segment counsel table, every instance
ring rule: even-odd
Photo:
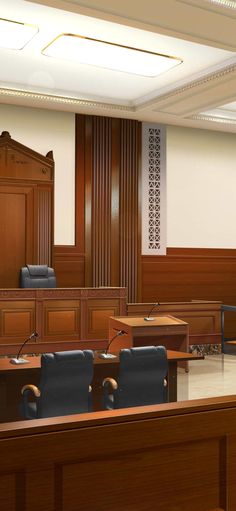
[[[0,422],[8,422],[22,419],[19,414],[20,391],[22,386],[28,383],[32,383],[38,386],[40,375],[40,357],[29,357],[30,363],[23,365],[12,365],[9,359],[0,359]],[[119,356],[114,359],[100,359],[96,353],[94,361],[94,375],[92,384],[93,390],[94,411],[102,410],[102,382],[104,378],[109,376],[117,379],[119,368]],[[167,350],[168,364],[168,393],[169,401],[177,401],[177,362],[181,361],[185,361],[203,359],[205,356],[200,356],[189,353],[179,352]]]

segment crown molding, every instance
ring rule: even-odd
[[[67,105],[90,108],[92,109],[113,110],[118,110],[124,112],[134,112],[135,108],[134,107],[116,104],[112,104],[103,102],[93,101],[77,98],[75,98],[46,94],[31,92],[18,89],[4,88],[0,88],[0,97],[9,97],[36,101],[41,102],[52,103],[60,105]]]
[[[196,115],[188,117],[188,119],[200,121],[210,122],[219,123],[223,124],[236,125],[236,119],[228,119],[220,117],[201,114],[197,115]]]
[[[175,98],[178,102],[178,96],[181,100],[183,99],[179,97],[189,91],[196,89],[196,92],[198,88],[203,86],[207,84],[210,84],[230,75],[236,73],[236,63],[226,67],[216,72],[208,74],[202,78],[195,80],[180,87],[174,89],[167,93],[160,95],[153,99],[149,101],[141,103],[137,105],[136,110],[138,111],[144,108],[151,107],[155,112],[159,108],[154,108],[155,106],[163,103],[167,104],[170,102],[172,103]]]
[[[194,6],[207,11],[217,13],[223,16],[227,17],[232,18],[232,14],[236,14],[236,3],[229,0],[216,0],[215,2],[211,0],[175,0],[178,2],[182,4]]]

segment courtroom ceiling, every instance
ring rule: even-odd
[[[123,117],[153,122],[236,132],[236,2],[223,0],[148,0],[141,2],[122,0],[40,0],[14,0],[8,1],[0,0],[1,19],[32,25],[36,28],[35,35],[20,49],[2,48],[0,40],[0,102],[5,103],[109,116]],[[145,55],[159,55],[173,58],[174,66],[157,74],[145,75],[142,69],[133,74],[130,67],[125,70],[98,64],[99,51],[94,63],[85,62],[79,58],[80,49],[70,50],[69,58],[62,54],[51,56],[44,50],[65,34],[85,40],[103,42],[106,47],[110,43],[116,48],[131,48],[138,56],[137,49]],[[113,59],[114,66],[118,60],[116,55]]]

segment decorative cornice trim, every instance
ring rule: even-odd
[[[236,125],[236,119],[230,119],[214,116],[207,115],[203,115],[199,114],[200,115],[196,115],[189,117],[188,118],[188,119],[204,121],[221,123],[224,124],[231,124]]]
[[[131,112],[135,111],[134,107],[117,104],[112,104],[82,99],[77,98],[65,97],[47,94],[36,93],[28,91],[20,90],[16,89],[0,88],[0,96],[7,96],[11,97],[31,99],[39,101],[52,102],[52,103],[73,105],[80,106],[88,108],[97,108],[105,110],[117,110]]]
[[[151,100],[142,102],[142,103],[131,106],[94,101],[78,98],[58,96],[56,95],[39,93],[17,89],[0,87],[0,96],[11,97],[33,100],[42,102],[83,107],[94,109],[97,108],[102,110],[127,112],[132,113],[140,111],[141,109],[154,106],[153,111],[159,111],[155,106],[164,101],[167,101],[195,88],[196,88],[233,73],[236,72],[236,64],[232,64],[216,72],[207,75],[201,79],[195,80],[181,87],[173,89],[167,93],[157,96]],[[193,119],[197,117],[189,117]]]
[[[219,9],[224,9],[231,10],[235,11],[236,9],[235,1],[227,0],[199,0],[201,1],[195,0],[177,0],[177,2],[184,4],[189,6],[189,5],[208,11],[208,12],[219,13]],[[230,13],[226,14],[224,13],[223,15],[229,17],[230,17]],[[222,10],[221,13],[222,14]]]
[[[236,64],[232,64],[224,68],[219,71],[212,73],[208,74],[202,79],[195,80],[183,86],[170,91],[170,92],[164,94],[156,97],[148,102],[144,102],[139,104],[136,109],[138,110],[144,107],[150,106],[160,102],[168,100],[176,96],[186,92],[194,88],[196,88],[206,84],[212,81],[217,80],[229,74],[236,72]]]
[[[228,8],[226,9],[236,10],[236,6],[235,1],[225,0],[205,0],[208,4],[215,5],[219,7]]]

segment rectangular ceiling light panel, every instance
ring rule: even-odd
[[[178,58],[125,46],[81,36],[69,34],[64,34],[59,36],[43,50],[43,54],[51,57],[76,61],[81,64],[96,66],[110,70],[119,71],[149,77],[155,77],[164,72],[180,64],[182,60]]]
[[[38,27],[36,26],[10,20],[0,19],[0,48],[19,50],[23,48],[32,38],[38,31]]]

